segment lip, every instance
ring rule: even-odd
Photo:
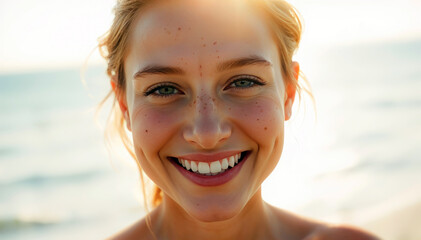
[[[224,151],[226,152],[222,152],[210,154],[197,153],[195,154],[188,154],[180,156],[177,156],[177,158],[179,158],[191,161],[210,162],[211,162],[224,159],[225,158],[232,156],[239,153],[241,153],[244,151]]]
[[[201,175],[187,170],[178,164],[173,160],[169,160],[181,174],[188,179],[194,183],[201,186],[211,187],[212,186],[218,186],[224,184],[228,182],[236,176],[240,171],[242,167],[248,158],[251,154],[252,153],[248,150],[245,154],[245,155],[241,161],[237,165],[230,169],[224,172],[217,175],[211,176]],[[238,153],[240,152],[236,152],[234,153]]]

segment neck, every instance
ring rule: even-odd
[[[176,203],[170,197],[165,197],[161,205],[157,210],[153,228],[156,234],[158,239],[201,239],[205,240],[216,239],[240,239],[244,240],[253,239],[274,239],[273,231],[275,228],[273,218],[268,206],[262,199],[260,188],[248,202],[246,206],[235,216],[226,220],[214,222],[202,222],[192,217],[188,214]]]

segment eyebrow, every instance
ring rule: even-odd
[[[257,65],[272,66],[272,63],[259,56],[255,55],[250,55],[252,56],[234,59],[218,64],[217,69],[219,72],[225,71],[230,69],[242,67],[250,65]],[[148,65],[134,74],[133,78],[136,79],[140,78],[146,75],[153,74],[162,74],[167,75],[171,74],[182,75],[186,73],[180,68],[176,67],[153,65]]]
[[[172,67],[155,65],[149,65],[138,71],[134,74],[133,78],[135,79],[143,77],[144,75],[153,74],[176,74],[180,75],[184,74],[184,71],[180,68],[176,67]]]
[[[256,55],[252,55],[248,57],[239,58],[227,61],[222,63],[218,65],[217,70],[222,72],[230,69],[247,66],[250,65],[257,65],[272,66],[272,63],[262,57]]]

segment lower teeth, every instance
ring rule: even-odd
[[[234,167],[230,167],[230,165],[227,169],[223,169],[219,172],[215,173],[201,173],[197,171],[198,172],[193,172],[191,169],[187,171],[201,175],[208,176],[212,176],[220,174],[224,172],[233,168]],[[237,164],[234,165],[234,166],[235,167]]]

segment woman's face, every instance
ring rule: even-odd
[[[276,165],[282,152],[284,133],[284,107],[290,108],[292,102],[287,100],[279,63],[277,47],[266,23],[260,15],[241,0],[214,1],[176,0],[156,2],[144,9],[134,23],[127,57],[125,61],[126,89],[126,101],[128,112],[125,116],[132,133],[137,158],[147,175],[173,200],[190,215],[202,221],[216,221],[231,218],[241,211]]]

